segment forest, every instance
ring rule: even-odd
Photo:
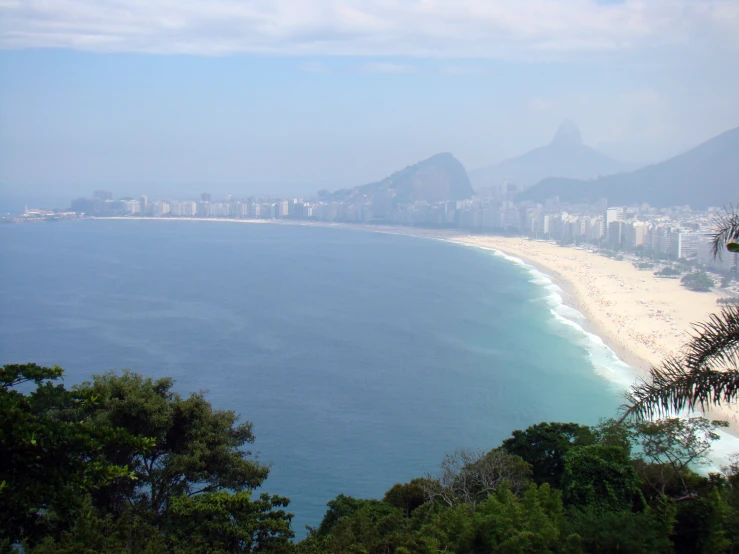
[[[566,422],[545,422],[515,432],[488,451],[453,451],[439,461],[437,471],[391,487],[381,499],[359,499],[341,495],[330,501],[321,523],[296,542],[287,498],[264,493],[269,468],[258,461],[247,448],[255,439],[252,426],[232,411],[217,410],[200,392],[184,397],[173,391],[173,379],[152,379],[129,371],[96,375],[89,381],[66,389],[61,368],[25,364],[4,366],[0,373],[0,551],[36,553],[207,553],[266,552],[282,553],[581,552],[733,552],[739,550],[739,465],[731,463],[716,474],[703,470],[718,430],[727,424],[698,417],[686,418],[604,420],[592,427]]]

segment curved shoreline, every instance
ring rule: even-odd
[[[467,234],[454,230],[438,230],[358,224],[278,220],[175,218],[132,217],[90,218],[108,220],[202,221],[324,227],[402,235],[433,239],[497,251],[520,260],[550,278],[563,292],[561,303],[580,312],[585,317],[584,331],[596,335],[614,352],[617,358],[635,370],[634,380],[645,377],[650,367],[658,364],[668,355],[678,353],[688,339],[692,323],[704,320],[717,309],[715,294],[690,292],[674,280],[657,279],[651,273],[638,270],[627,262],[613,260],[588,251],[520,238]],[[707,416],[729,421],[732,434],[739,434],[739,419],[733,406],[714,410]]]

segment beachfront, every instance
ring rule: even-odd
[[[517,238],[464,236],[453,239],[457,242],[497,249],[543,268],[570,293],[567,303],[582,312],[596,328],[604,340],[626,358],[635,358],[624,360],[641,369],[657,364],[667,356],[678,352],[688,339],[692,323],[706,320],[709,315],[717,311],[717,295],[711,292],[703,293],[691,291],[680,285],[680,280],[654,277],[653,271],[636,269],[631,263],[612,259],[582,249],[564,248],[554,244]]]
[[[612,259],[582,249],[561,247],[555,244],[519,238],[475,236],[451,237],[454,242],[496,249],[539,267],[553,278],[566,292],[565,302],[585,315],[596,333],[614,350],[619,357],[638,372],[635,378],[645,376],[651,366],[658,365],[668,356],[678,354],[690,338],[693,323],[705,321],[720,309],[716,301],[718,297],[714,292],[694,292],[683,287],[678,279],[655,278],[652,271],[636,269],[631,263]],[[739,433],[739,409],[734,405],[712,410],[707,416],[728,421],[733,434]]]

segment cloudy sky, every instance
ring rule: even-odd
[[[739,0],[162,0],[0,0],[0,188],[4,194],[75,196],[103,186],[119,194],[261,193],[307,194],[316,190],[365,183],[441,151],[452,151],[469,170],[497,162],[548,142],[564,117],[579,124],[586,143],[627,162],[650,162],[662,160],[739,124]]]

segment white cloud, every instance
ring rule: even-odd
[[[232,53],[264,53],[299,55],[405,56],[459,58],[524,57],[638,49],[667,44],[704,44],[739,50],[739,2],[733,0],[631,0],[618,4],[600,4],[592,0],[208,0],[0,0],[0,48],[73,48],[82,50],[213,55]]]
[[[451,76],[480,75],[488,72],[487,68],[477,65],[455,64],[445,64],[439,67],[439,71],[444,75]]]
[[[413,65],[390,62],[374,62],[361,65],[357,68],[359,72],[366,73],[376,73],[397,74],[412,73],[418,70]]]

